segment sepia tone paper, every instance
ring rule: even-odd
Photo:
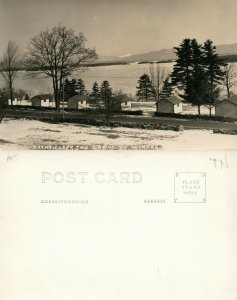
[[[0,0],[0,206],[0,284],[1,298],[5,300],[186,300],[236,300],[237,254],[236,226],[237,124],[237,37],[236,0],[66,0],[20,0]],[[202,45],[210,39],[216,47],[215,51],[226,63],[220,67],[229,75],[218,82],[219,96],[215,84],[211,87],[203,59],[198,60],[197,78],[192,87],[200,88],[188,102],[182,98],[183,90],[174,85],[169,95],[169,89],[173,79],[169,77],[177,59],[174,48],[179,46],[185,39]],[[56,52],[49,32],[59,33],[61,39],[68,32],[85,42],[86,53],[91,55],[80,65],[77,54],[59,68],[59,93],[55,85],[51,53],[57,61],[66,50]],[[151,100],[139,94],[141,80],[152,81]],[[46,37],[40,45],[40,52],[30,51],[33,41],[39,42],[39,36]],[[157,97],[157,89],[166,85],[162,106]],[[9,72],[7,54],[14,54]],[[106,86],[110,92],[108,98],[100,94]],[[97,86],[100,97],[94,97]],[[9,81],[9,74],[13,74],[13,83]],[[194,98],[200,103],[200,112]],[[68,50],[70,41],[64,44]],[[69,73],[70,66],[76,69]]]
[[[163,150],[236,150],[237,118],[237,23],[235,15],[237,4],[236,0],[198,0],[194,1],[184,0],[67,0],[38,1],[30,0],[0,0],[0,149],[5,150]]]

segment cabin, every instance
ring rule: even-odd
[[[215,115],[219,117],[223,117],[237,119],[237,95],[234,95],[229,98],[223,100],[217,104],[216,103],[215,110]]]
[[[12,99],[12,102],[11,99],[8,99],[8,104],[9,106],[14,105],[18,105],[18,100],[19,99],[16,98]]]
[[[43,107],[55,107],[55,102],[52,95],[50,94],[40,94],[42,95],[37,95],[31,98],[31,102],[32,106]]]
[[[88,107],[89,106],[88,101],[88,97],[84,95],[76,95],[68,99],[67,104],[67,108],[76,109],[84,109]]]
[[[21,106],[19,105],[27,106],[31,106],[31,101],[26,99],[26,96],[28,96],[28,94],[25,94],[25,92],[21,90],[12,92],[12,102],[10,98],[9,99],[9,94],[8,96],[4,95],[7,97],[7,103],[10,107],[11,105],[15,106]]]
[[[183,109],[182,108],[182,100],[178,97],[173,95],[169,97],[168,97],[163,100],[162,100],[158,103],[157,104],[157,112],[160,113],[181,113]]]
[[[23,99],[19,98],[21,99],[17,98],[14,98],[11,104],[11,99],[8,99],[8,104],[10,107],[12,103],[13,106],[17,105],[30,106],[31,106],[31,102],[32,101]]]
[[[122,97],[118,97],[118,101],[120,101],[121,105],[120,109],[125,110],[131,110],[132,108],[132,104],[133,100],[132,97],[131,97],[127,95],[122,95]]]
[[[131,110],[132,104],[132,102],[130,101],[123,101],[121,104],[121,109],[124,110]]]

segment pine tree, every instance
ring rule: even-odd
[[[160,95],[160,100],[163,100],[171,95],[173,90],[173,86],[170,81],[170,77],[168,77],[164,80],[162,89]]]
[[[92,94],[91,92],[90,97],[93,103],[97,103],[101,98],[101,95],[98,83],[96,82],[95,81],[92,87]]]
[[[155,91],[150,78],[147,74],[143,74],[139,79],[138,82],[137,91],[136,95],[137,95],[139,100],[145,100],[146,102],[150,100],[154,100],[155,98]]]
[[[171,77],[172,77],[172,84],[176,86],[178,90],[183,91],[179,94],[181,98],[182,98],[187,102],[192,102],[191,97],[190,90],[191,92],[192,66],[192,52],[193,54],[192,48],[191,39],[184,39],[181,43],[179,47],[175,47],[177,59],[176,60]]]
[[[179,47],[176,47],[177,60],[172,73],[172,83],[181,91],[180,96],[187,102],[199,107],[197,108],[200,115],[200,106],[208,104],[210,108],[210,103],[215,103],[214,95],[219,97],[218,94],[218,84],[223,80],[223,73],[221,69],[221,63],[215,51],[215,47],[212,41],[208,40],[204,43],[204,46],[198,43],[196,39],[184,39]]]
[[[110,104],[112,97],[112,88],[110,86],[109,82],[106,80],[102,82],[100,90],[101,97],[104,103],[105,108],[108,109],[110,108]]]
[[[223,64],[219,58],[218,54],[216,52],[216,48],[211,40],[207,40],[204,44],[203,48],[204,56],[204,64],[206,81],[205,85],[206,89],[205,94],[206,92],[205,99],[205,105],[209,108],[210,114],[211,116],[211,110],[215,104],[219,101],[220,91],[220,89],[218,85],[224,82],[225,74],[225,72],[221,69],[226,65],[224,64]]]
[[[84,95],[86,91],[84,83],[82,79],[78,79],[76,82],[76,79],[73,78],[70,82],[67,78],[64,82],[64,99],[67,100],[72,97],[76,95]]]
[[[84,82],[81,78],[79,79],[78,80],[76,85],[76,89],[79,95],[84,95],[86,91]]]
[[[210,82],[212,84],[216,83],[217,84],[222,82],[224,77],[224,73],[221,69],[222,65],[223,67],[224,65],[220,60],[218,55],[216,52],[216,48],[211,40],[207,40],[204,44],[203,48],[204,56],[204,62],[206,74],[207,75]]]
[[[210,82],[206,82],[205,95],[205,104],[209,110],[209,114],[211,117],[212,108],[220,101],[219,96],[220,98],[221,89],[215,83],[214,85],[209,83]]]
[[[190,84],[191,89],[189,90],[190,92],[190,98],[192,105],[194,105],[198,107],[198,113],[200,116],[200,112],[201,104],[202,106],[205,102],[205,98],[204,96],[206,92],[206,88],[205,83],[207,79],[204,67],[204,58],[202,49],[202,45],[198,43],[196,39],[192,39],[191,42],[192,51],[191,62],[192,75],[191,79]]]
[[[78,95],[78,93],[76,89],[76,81],[77,80],[73,79],[70,81],[67,79],[65,79],[64,84],[64,98],[66,102],[69,98],[70,98],[76,95]]]
[[[64,82],[64,100],[67,101],[70,97],[70,89],[69,85],[70,87],[70,83],[67,77]]]

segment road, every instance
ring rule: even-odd
[[[231,130],[237,130],[237,122],[231,123],[217,121],[197,120],[177,119],[165,117],[157,117],[137,116],[118,115],[111,117],[111,121],[125,122],[128,123],[137,123],[170,125],[173,126],[179,125],[183,125],[184,129],[207,129],[214,130],[212,129]],[[56,116],[60,116],[60,114],[53,111],[47,111],[25,110],[6,110],[6,113],[5,117],[8,118],[14,117],[21,118],[52,118]],[[102,120],[106,118],[102,115],[95,114],[91,113],[77,112],[65,112],[65,117],[68,118],[88,120],[91,119]]]

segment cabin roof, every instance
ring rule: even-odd
[[[33,100],[38,100],[36,99],[41,100],[45,100],[49,99],[49,101],[54,101],[52,94],[38,94],[40,95],[36,95],[30,99]]]
[[[181,99],[175,96],[171,96],[169,97],[164,99],[163,101],[167,101],[173,104],[174,105],[178,104],[182,102]]]
[[[224,99],[218,103],[217,102],[216,106],[222,104],[224,102],[228,102],[232,104],[237,106],[237,95],[234,95],[229,98]]]
[[[82,101],[86,100],[89,98],[85,95],[75,95],[71,97],[67,100]]]

